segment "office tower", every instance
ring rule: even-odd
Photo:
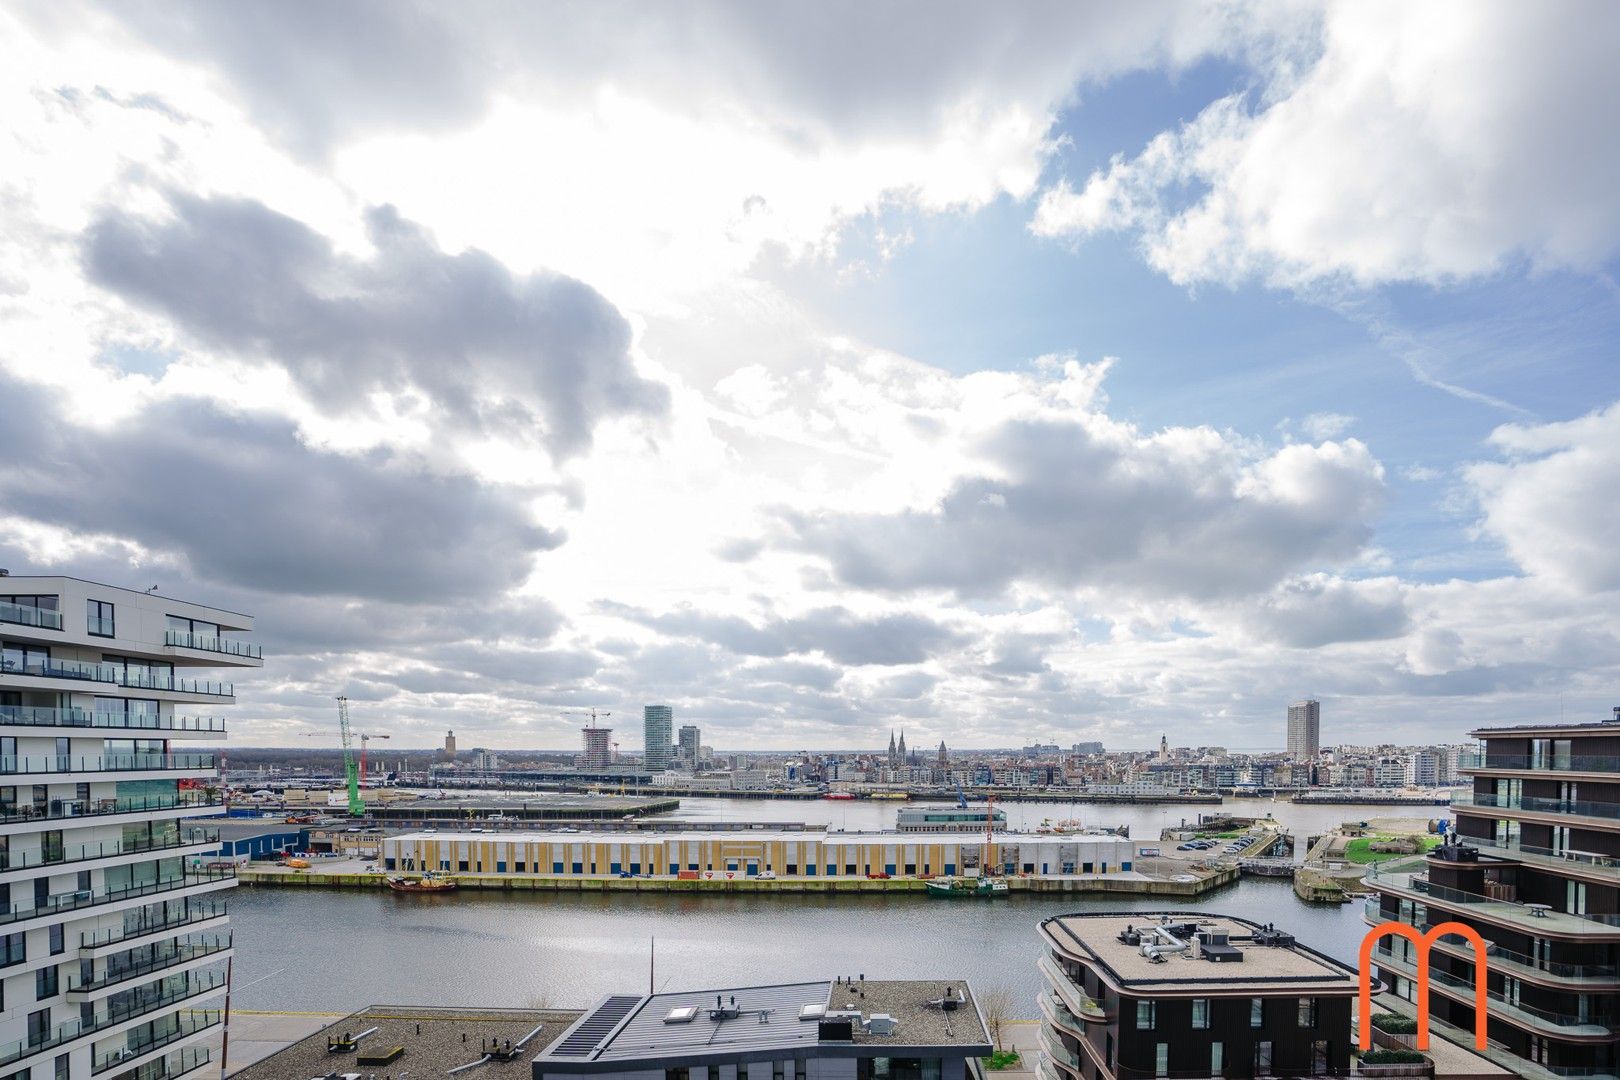
[[[1312,698],[1289,705],[1287,715],[1287,752],[1293,757],[1307,759],[1316,757],[1320,750],[1320,703]]]
[[[644,709],[644,764],[650,770],[663,770],[669,768],[673,755],[673,709],[666,705],[646,705]]]
[[[254,625],[248,615],[61,576],[0,577],[0,790],[0,964],[0,1073],[8,1077],[116,1079],[218,1074],[221,1019],[231,947],[223,891],[236,883],[232,869],[212,866],[219,830],[187,823],[194,817],[224,813],[215,755],[175,751],[182,740],[220,741],[225,725],[206,708],[234,701],[232,684],[213,680],[204,668],[262,666],[261,650],[240,637]]]
[[[701,761],[701,736],[700,729],[693,725],[684,725],[679,730],[678,756],[682,764],[690,768],[696,769]]]

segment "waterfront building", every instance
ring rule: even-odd
[[[1472,777],[1472,789],[1452,798],[1457,842],[1366,880],[1380,894],[1365,907],[1369,922],[1398,921],[1424,930],[1444,922],[1459,922],[1476,930],[1488,943],[1488,1055],[1523,1077],[1620,1076],[1620,722],[1484,728],[1471,733],[1484,746],[1460,771]],[[1428,957],[1431,1029],[1471,1045],[1475,1024],[1474,956],[1464,939],[1449,935],[1434,944]],[[1418,957],[1411,942],[1386,936],[1373,954],[1380,980],[1392,986],[1399,1005],[1413,1001]]]
[[[616,994],[603,999],[533,1060],[533,1080],[560,1080],[588,1075],[595,1080],[647,1080],[651,1077],[720,1080],[966,1080],[970,1061],[992,1051],[987,1023],[968,984],[959,980],[897,981],[855,979],[650,994]]]
[[[696,769],[701,763],[702,753],[700,728],[694,725],[683,725],[679,731],[678,754],[681,763],[689,768]]]
[[[612,729],[592,725],[581,729],[583,740],[583,752],[581,760],[581,767],[587,769],[608,767],[613,762],[612,745]]]
[[[223,813],[215,755],[176,750],[185,740],[221,741],[225,724],[208,712],[234,700],[232,688],[201,669],[262,666],[260,649],[242,638],[254,623],[249,616],[163,596],[59,576],[4,577],[0,607],[0,925],[4,954],[0,961],[0,1076],[109,1080],[219,1073],[217,1048],[231,942],[222,891],[235,883],[231,870],[207,866],[222,845],[218,830],[188,824],[192,818]]]
[[[901,832],[911,833],[926,832],[932,833],[982,831],[988,821],[992,830],[1005,829],[1007,824],[1006,814],[1003,810],[982,806],[922,806],[904,806],[897,811],[896,829]]]
[[[1320,703],[1313,698],[1290,704],[1287,713],[1287,754],[1297,759],[1308,759],[1316,757],[1320,751]]]
[[[1037,1080],[1120,1080],[1151,1077],[1287,1077],[1348,1074],[1352,1013],[1359,987],[1355,969],[1246,919],[1197,912],[1095,913],[1048,917],[1038,926],[1044,952],[1037,964],[1046,981],[1039,1002],[1042,1015]]]
[[[645,705],[644,710],[644,765],[650,770],[663,770],[669,767],[674,754],[673,735],[673,709],[666,705]]]
[[[779,878],[958,875],[981,870],[987,847],[983,831],[919,835],[899,832],[848,833],[763,828],[742,830],[599,833],[552,831],[479,833],[448,831],[406,833],[382,839],[383,865],[388,870],[579,877],[632,875],[669,876],[695,873],[751,877],[767,871]],[[1086,834],[1019,834],[1002,832],[988,845],[991,871],[1049,878],[1131,873],[1137,846],[1126,837]]]

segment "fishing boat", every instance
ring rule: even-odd
[[[1005,879],[994,877],[987,877],[976,879],[949,877],[940,877],[928,880],[925,884],[928,895],[945,899],[959,899],[992,897],[1006,895],[1011,891]]]
[[[387,879],[388,886],[392,891],[410,893],[441,893],[456,890],[457,884],[452,878],[437,876],[430,872],[415,879],[408,878],[401,875],[390,875]]]

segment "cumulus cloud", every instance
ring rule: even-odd
[[[657,416],[668,408],[668,391],[636,374],[628,353],[631,331],[623,316],[597,292],[576,280],[544,272],[516,278],[493,258],[476,250],[449,256],[421,228],[385,206],[367,213],[368,234],[376,252],[366,259],[341,255],[323,235],[257,201],[172,194],[165,218],[141,218],[107,207],[85,234],[83,259],[91,281],[163,316],[202,345],[244,359],[282,365],[317,406],[339,412],[364,408],[373,394],[426,398],[428,414],[469,431],[538,439],[562,457],[586,448],[598,421],[620,415]]]
[[[1439,282],[1488,274],[1519,260],[1541,268],[1595,268],[1620,248],[1620,148],[1594,134],[1605,130],[1620,81],[1612,56],[1620,35],[1620,10],[1599,1],[1552,5],[1331,5],[1311,32],[1280,40],[1258,90],[1223,98],[1178,129],[1159,134],[1136,157],[1119,156],[1076,189],[1064,180],[1044,193],[1031,224],[1041,235],[1081,237],[1105,229],[1138,233],[1149,261],[1177,282],[1264,280],[1291,286],[1340,278],[1363,285],[1395,281]]]
[[[1385,640],[1402,637],[1411,624],[1401,583],[1395,579],[1345,580],[1322,573],[1291,579],[1245,606],[1238,619],[1249,634],[1293,648],[1315,648],[1335,643]]]
[[[841,607],[816,608],[793,616],[774,617],[758,622],[739,617],[687,609],[666,613],[650,613],[620,604],[604,604],[602,610],[670,635],[701,640],[743,655],[780,658],[792,654],[817,653],[839,664],[888,666],[920,663],[963,641],[960,633],[932,618],[907,612],[860,615]]]

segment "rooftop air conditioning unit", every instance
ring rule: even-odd
[[[874,1013],[863,1025],[867,1033],[875,1035],[889,1035],[895,1032],[897,1025],[892,1015],[880,1013]]]

